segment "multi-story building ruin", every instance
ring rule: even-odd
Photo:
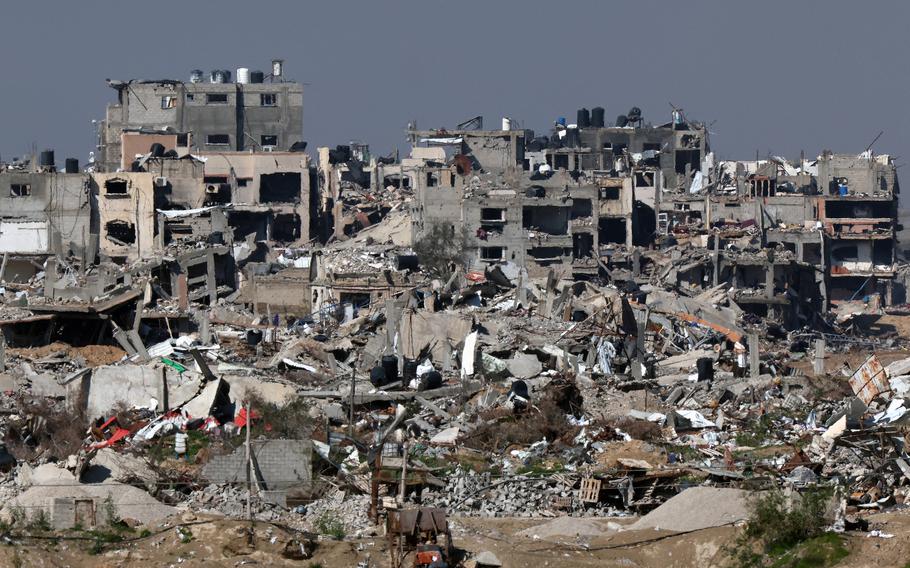
[[[231,81],[231,72],[224,70],[212,71],[207,81],[200,70],[192,72],[190,81],[156,80],[109,81],[109,85],[117,91],[117,101],[108,105],[105,118],[99,129],[100,167],[108,172],[123,168],[149,149],[132,146],[130,133],[161,136],[160,142],[170,148],[174,147],[211,152],[287,150],[302,142],[303,88],[300,83],[285,81],[281,61],[275,60],[270,74],[243,68],[237,70],[235,81]]]

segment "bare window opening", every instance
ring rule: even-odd
[[[263,241],[267,239],[268,220],[269,214],[265,213],[241,211],[230,211],[228,220],[229,224],[234,230],[234,241],[243,241],[248,235],[253,234],[256,241]]]
[[[609,243],[624,244],[626,241],[626,219],[622,218],[601,218],[599,222],[598,241],[602,244]]]
[[[431,172],[426,172],[426,187],[435,187],[439,185],[439,179],[436,174]]]
[[[277,94],[271,93],[261,93],[260,96],[260,106],[277,106]]]
[[[268,174],[260,176],[260,194],[259,199],[261,203],[281,202],[286,203],[299,202],[301,190],[301,174],[298,172],[284,172],[280,173]]]
[[[846,245],[837,248],[832,251],[832,258],[839,261],[858,261],[858,245]]]
[[[276,241],[285,243],[295,241],[299,239],[301,235],[301,221],[299,215],[295,214],[279,214],[275,216],[272,228],[272,239]]]
[[[278,142],[278,135],[261,135],[260,140],[261,146],[277,146]]]
[[[529,249],[528,253],[532,258],[538,262],[545,262],[560,261],[565,257],[570,255],[570,251],[561,247],[537,247]]]
[[[555,158],[554,169],[564,169],[569,170],[569,156],[566,154],[558,154],[553,158]]]
[[[237,178],[237,186],[240,187],[247,187],[250,183],[253,180],[250,178]]]
[[[734,202],[728,202],[724,203],[724,208],[738,208],[740,207],[740,203]]]
[[[231,203],[232,196],[230,183],[215,183],[206,183],[204,205],[207,206]]]
[[[189,137],[187,133],[180,133],[182,134],[177,134],[176,139],[176,145],[179,147],[189,147]]]
[[[592,256],[593,248],[593,235],[589,233],[582,233],[573,235],[573,259],[579,259],[586,258]]]
[[[128,194],[128,184],[127,180],[121,179],[110,179],[105,182],[105,194],[109,196],[124,196]]]
[[[206,138],[206,143],[209,145],[230,145],[230,136],[227,134],[209,134]]]
[[[571,219],[577,219],[586,218],[591,216],[593,211],[591,199],[573,199],[573,202],[571,210]]]
[[[172,109],[176,108],[177,104],[176,105],[177,99],[173,96],[161,96],[161,109]]]
[[[505,248],[501,247],[481,247],[480,252],[482,260],[502,260],[504,257]]]
[[[661,147],[661,143],[652,143],[646,142],[642,144],[642,150],[645,151],[660,151]]]
[[[486,222],[505,222],[506,218],[506,212],[504,208],[481,208],[481,221]]]
[[[410,178],[407,176],[402,176],[397,174],[393,174],[385,177],[383,181],[385,187],[392,187],[396,189],[410,189]]]
[[[195,100],[195,95],[192,93],[187,93],[186,96],[186,100],[191,102]]]
[[[620,188],[616,186],[612,187],[604,187],[600,188],[600,199],[609,200],[620,200]]]
[[[134,245],[136,241],[136,233],[135,224],[126,221],[116,220],[108,222],[105,226],[106,232],[106,238],[116,244],[122,246]]]
[[[679,174],[686,174],[687,165],[690,172],[700,171],[700,150],[677,150],[675,154],[675,172]]]
[[[822,260],[821,249],[821,244],[807,243],[803,245],[803,261],[812,264],[821,264]]]
[[[569,207],[543,206],[525,206],[523,210],[522,224],[523,228],[530,230],[537,231],[553,235],[558,235],[566,234],[568,230]]]
[[[30,184],[11,184],[9,193],[10,197],[26,197],[31,195],[31,188]]]
[[[653,187],[655,183],[655,176],[654,172],[646,171],[636,171],[635,174],[635,187]]]
[[[764,176],[757,176],[750,179],[750,185],[751,195],[765,197],[774,196],[776,193],[776,181]]]
[[[210,93],[206,95],[206,104],[228,104],[228,95],[225,93]]]

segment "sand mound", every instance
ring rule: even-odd
[[[712,527],[721,526],[746,519],[748,515],[746,500],[749,492],[736,489],[705,487],[693,487],[678,494],[628,527],[628,530],[659,529],[680,532],[692,531]]]
[[[532,538],[549,539],[561,537],[595,537],[605,535],[608,531],[607,527],[599,521],[589,518],[560,517],[550,521],[518,532],[517,536]]]

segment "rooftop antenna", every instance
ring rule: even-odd
[[[883,135],[884,131],[883,130],[878,133],[878,134],[870,143],[865,149],[863,152],[864,153],[868,151],[869,151],[879,138]]]

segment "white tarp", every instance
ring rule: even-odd
[[[0,221],[0,252],[7,253],[48,253],[48,221],[28,221],[24,222],[8,221]]]

